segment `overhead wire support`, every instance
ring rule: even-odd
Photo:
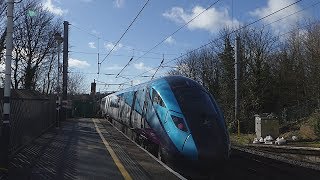
[[[115,48],[127,32],[139,16],[143,10],[149,2],[151,0],[147,0],[146,2],[139,12],[133,20],[125,31],[116,43],[115,43],[113,47],[105,57],[100,63],[100,65],[102,64],[111,53]]]
[[[137,60],[141,59],[143,57],[147,54],[151,52],[154,49],[163,43],[167,39],[175,34],[190,23],[197,18],[202,14],[208,10],[214,5],[218,3],[221,0],[218,0],[216,1],[210,5],[204,10],[190,20],[186,23],[180,27],[175,31],[169,35],[167,36],[158,43],[153,47],[147,51],[141,56],[136,59]],[[118,73],[120,74],[124,69],[124,68]]]
[[[97,73],[99,76],[100,72],[100,44],[99,46],[100,42],[100,38],[98,36],[97,40],[98,38],[97,50],[98,48],[97,52],[98,50],[97,57],[97,66],[98,70],[97,68],[98,72]]]
[[[130,63],[133,59],[133,57],[131,57],[127,64],[124,66],[116,76],[116,78],[118,78],[120,74]]]
[[[131,50],[133,50],[133,54],[129,61],[128,62],[120,71],[116,76],[115,78],[118,78],[120,74],[122,71],[123,69],[124,71],[125,67],[127,67],[133,59],[134,57],[134,49]],[[125,78],[127,77],[120,76],[120,77]],[[127,79],[129,79],[128,77]]]
[[[158,71],[160,67],[162,67],[163,62],[164,64],[164,56],[163,54],[163,58],[160,64],[153,75],[152,74],[151,80],[152,80]]]

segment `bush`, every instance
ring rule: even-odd
[[[316,134],[318,137],[319,139],[320,137],[320,118],[317,118],[315,123],[314,126],[314,130]]]
[[[309,116],[309,117],[304,120],[300,126],[299,132],[302,138],[302,139],[309,140],[315,140],[320,138],[320,113],[318,112],[314,112],[314,113]]]

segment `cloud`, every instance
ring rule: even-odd
[[[156,71],[154,70],[150,70],[154,68],[152,68],[147,66],[145,66],[143,62],[139,62],[141,63],[136,63],[132,64],[134,65],[134,69],[135,67],[137,70],[150,71],[148,72],[153,73]]]
[[[114,0],[114,2],[113,2],[115,7],[119,8],[123,7],[124,4],[124,0]]]
[[[83,2],[89,3],[93,1],[94,0],[80,0]]]
[[[264,19],[263,18],[263,22],[266,24],[272,23],[271,25],[272,29],[276,32],[280,32],[286,30],[296,23],[298,21],[304,16],[304,14],[298,13],[287,17],[283,20],[277,21],[279,22],[271,23],[273,22],[284,17],[300,10],[301,10],[300,6],[296,4],[293,5],[275,14]],[[268,0],[267,6],[266,7],[258,8],[251,12],[250,11],[250,15],[254,17],[261,18],[269,14],[289,5],[295,2],[295,0],[280,0],[282,1],[276,0]]]
[[[95,30],[91,30],[91,33],[96,36],[100,36],[100,33],[99,32]]]
[[[77,59],[71,58],[70,57],[68,63],[70,67],[83,68],[85,68],[91,65],[88,63],[86,62],[88,61],[82,61]]]
[[[168,44],[174,44],[176,42],[174,38],[173,39],[171,35],[170,37],[167,38],[164,42]]]
[[[220,29],[226,26],[237,26],[240,24],[238,20],[230,18],[228,11],[226,8],[222,9],[217,9],[213,7],[209,9],[189,23],[187,26],[190,30],[198,29],[202,29],[208,31],[212,33],[216,33]],[[184,24],[188,22],[193,18],[206,9],[200,6],[195,6],[192,10],[191,12],[185,12],[184,8],[178,7],[172,7],[172,9],[162,14],[164,17],[169,19],[175,22],[180,24]]]
[[[88,45],[90,48],[95,49],[96,48],[95,43],[96,42],[89,42]]]
[[[120,70],[124,67],[117,65],[119,64],[114,64],[111,66],[109,66],[104,69],[108,70]]]
[[[114,46],[114,45],[116,45],[111,42],[107,42],[109,43],[105,42],[104,45],[105,48],[110,51]],[[120,43],[118,43],[118,44],[114,49],[113,51],[116,51],[123,47],[124,46]]]
[[[52,2],[52,0],[45,0],[44,5],[43,3],[43,8],[48,11],[56,15],[61,16],[64,14],[65,14],[69,11],[68,10],[60,8],[61,7],[55,6]]]

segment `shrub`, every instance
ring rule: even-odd
[[[314,125],[314,130],[315,132],[319,139],[320,137],[320,118],[317,118]]]

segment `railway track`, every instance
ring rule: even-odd
[[[221,179],[253,179],[255,180],[260,179],[264,180],[291,179],[306,179],[308,180],[319,179],[320,175],[320,171],[310,167],[300,166],[298,162],[289,163],[290,159],[285,162],[278,156],[276,156],[276,153],[271,153],[262,151],[254,150],[254,148],[233,147],[230,159],[227,163],[222,165],[217,169],[213,171],[208,172],[204,172],[193,169],[185,169],[177,167],[174,167],[169,164],[167,165],[188,179],[198,179],[202,180],[214,179],[212,180]],[[273,156],[272,158],[269,156]]]
[[[239,177],[247,179],[309,179],[307,180],[315,179],[319,179],[320,175],[320,171],[315,169],[300,166],[297,164],[293,164],[279,160],[280,159],[273,159],[269,157],[264,156],[255,154],[249,152],[244,148],[233,148],[229,164],[228,162],[227,168],[228,172],[234,172],[232,173],[228,173],[228,178],[239,178]]]
[[[8,179],[6,174],[0,172],[0,180],[4,180]]]
[[[210,172],[202,172],[192,171],[192,169],[178,169],[174,167],[178,172],[188,179],[211,180],[218,180],[222,179],[226,180],[231,179],[244,179],[248,180],[252,179],[257,180],[267,180],[300,179],[311,180],[316,179],[318,180],[320,176],[320,171],[313,168],[304,167],[297,164],[292,164],[276,159],[266,157],[261,154],[255,154],[251,151],[245,148],[233,148],[231,153],[230,160],[225,164],[223,164],[215,170],[214,169]]]

